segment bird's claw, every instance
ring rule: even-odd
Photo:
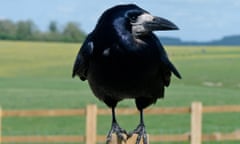
[[[120,139],[122,141],[126,141],[126,139],[125,135],[128,135],[126,131],[127,130],[122,129],[117,123],[114,123],[113,122],[112,127],[107,136],[107,139],[106,144],[110,144],[112,140],[112,134],[115,133],[118,139]]]
[[[136,144],[140,144],[141,139],[143,139],[143,144],[148,144],[147,135],[146,130],[144,124],[139,124],[137,128],[132,132],[128,134],[128,138],[132,137],[133,134],[137,134]]]

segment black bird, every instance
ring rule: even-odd
[[[115,109],[118,102],[124,99],[135,99],[136,106],[140,113],[140,123],[134,131],[127,135],[131,135],[134,133],[138,134],[137,143],[138,144],[143,136],[144,144],[147,143],[146,131],[143,119],[143,109],[156,102],[158,98],[164,98],[164,87],[169,86],[171,74],[172,73],[179,78],[181,77],[178,71],[170,61],[163,47],[157,37],[152,31],[159,30],[177,30],[178,28],[175,24],[161,17],[152,16],[150,13],[134,4],[129,4],[127,5],[118,5],[105,11],[99,19],[95,28],[87,37],[82,46],[76,58],[73,70],[72,76],[78,75],[82,81],[87,80],[94,94],[109,107],[112,108],[112,126],[107,137],[107,144],[111,139],[112,133],[116,133],[118,137],[123,138],[123,134],[128,134],[125,130],[121,128],[117,122],[115,114]]]

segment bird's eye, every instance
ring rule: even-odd
[[[141,14],[138,12],[133,11],[135,12],[130,12],[128,13],[128,17],[131,22],[136,22],[138,18],[138,16]]]
[[[130,15],[130,21],[132,22],[136,22],[137,18],[137,16],[136,15],[132,15],[131,17]]]

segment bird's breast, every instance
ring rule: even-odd
[[[130,55],[132,54],[126,55],[105,56],[110,53],[107,49],[102,56],[91,61],[88,73],[88,80],[99,85],[108,87],[126,89],[126,88],[143,87],[148,84],[152,81],[157,78],[159,68],[159,64],[157,61],[157,57],[153,55],[151,56],[138,54]]]

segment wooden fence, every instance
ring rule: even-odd
[[[37,142],[46,143],[56,142],[67,143],[80,142],[88,144],[96,144],[97,142],[104,143],[106,136],[101,135],[97,135],[97,116],[102,115],[111,115],[111,110],[99,108],[95,105],[89,105],[84,109],[79,109],[57,110],[2,110],[0,107],[0,143],[24,143],[28,142],[37,143]],[[200,102],[195,102],[191,104],[191,107],[181,107],[173,108],[175,107],[161,108],[152,108],[146,109],[144,113],[153,115],[166,114],[191,114],[191,119],[190,123],[191,129],[189,134],[183,134],[161,135],[149,135],[149,142],[184,142],[188,141],[192,144],[200,144],[204,141],[240,141],[240,132],[224,133],[202,134],[202,113],[217,113],[236,112],[240,112],[240,105],[220,106],[204,106],[204,108]],[[7,117],[38,117],[40,116],[46,117],[65,116],[82,116],[86,117],[86,126],[85,135],[65,136],[2,136],[2,118]],[[124,108],[117,108],[117,115],[131,115],[138,114],[138,111],[136,109]]]

